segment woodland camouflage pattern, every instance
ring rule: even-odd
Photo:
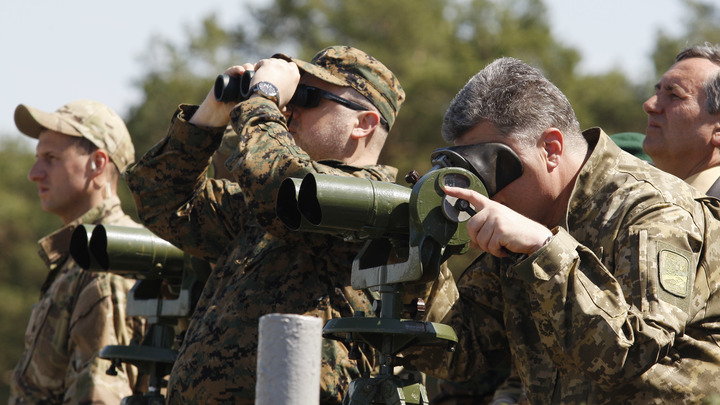
[[[453,325],[460,339],[455,354],[423,352],[415,363],[437,377],[462,380],[511,355],[531,404],[622,404],[699,403],[720,391],[720,292],[720,244],[720,202],[700,194],[682,181],[622,152],[599,128],[583,133],[594,150],[578,176],[564,222],[559,225],[551,242],[524,260],[501,259],[485,254],[469,267],[458,282],[457,291],[450,281],[438,289],[444,302],[461,294],[456,304],[431,306],[429,319]]]
[[[70,235],[79,224],[107,224],[129,226],[139,226],[122,212],[119,199],[115,196],[89,211],[80,218],[39,241],[39,252],[50,272],[42,288],[40,301],[34,306],[25,337],[25,351],[12,376],[10,404],[77,404],[82,403],[105,404],[118,404],[123,397],[132,395],[137,379],[137,368],[124,364],[117,368],[118,376],[110,376],[105,373],[112,362],[96,357],[105,345],[122,345],[139,344],[143,335],[144,323],[143,319],[126,316],[127,293],[135,282],[113,274],[88,272],[81,269],[70,256],[69,249]]]
[[[147,153],[130,171],[127,179],[142,219],[151,230],[191,254],[216,263],[197,305],[170,377],[168,400],[170,404],[191,403],[254,403],[259,317],[268,313],[291,313],[321,317],[325,320],[352,316],[357,309],[372,313],[369,294],[350,288],[351,262],[362,245],[316,234],[290,231],[275,216],[275,194],[281,182],[288,177],[302,178],[309,172],[361,177],[382,181],[394,181],[396,169],[384,166],[354,167],[331,161],[315,162],[296,145],[285,124],[285,119],[275,104],[263,98],[254,98],[238,104],[231,115],[232,126],[238,133],[239,147],[226,163],[238,182],[205,178],[209,159],[220,144],[225,128],[200,128],[187,123],[197,108],[183,105],[174,117],[167,137]],[[372,359],[363,358],[359,363],[348,358],[348,350],[341,342],[323,340],[321,402],[339,404],[351,380],[370,368]]]

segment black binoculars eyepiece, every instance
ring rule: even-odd
[[[235,76],[223,74],[217,76],[213,90],[216,100],[222,102],[240,102],[246,100],[252,95],[250,85],[255,72],[247,70],[240,76]],[[300,84],[289,103],[304,107],[314,107],[318,105],[321,97],[333,97],[331,93],[312,87]]]
[[[250,84],[255,72],[248,70],[239,76],[235,76],[223,74],[217,76],[214,87],[214,94],[217,101],[224,102],[237,102],[245,100],[250,97]]]

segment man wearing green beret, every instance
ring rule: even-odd
[[[169,380],[168,403],[254,403],[259,317],[269,313],[293,313],[327,319],[352,316],[355,311],[372,312],[370,295],[350,287],[351,263],[362,245],[327,236],[289,231],[275,216],[275,200],[280,183],[288,177],[302,178],[309,172],[366,178],[378,181],[395,181],[396,169],[376,163],[405,96],[397,79],[389,69],[367,53],[348,46],[332,46],[321,51],[309,62],[281,55],[252,64],[231,67],[224,73],[237,76],[254,69],[250,98],[236,103],[217,102],[212,91],[200,106],[181,105],[174,116],[168,134],[129,171],[128,182],[142,220],[151,230],[189,253],[216,263],[191,319]],[[350,381],[371,369],[374,356],[351,359],[345,344],[325,339],[322,353],[321,404],[340,404]],[[237,134],[237,144],[225,165],[236,181],[206,179],[209,159],[219,147],[228,122]],[[305,92],[305,100],[289,102],[296,92]]]

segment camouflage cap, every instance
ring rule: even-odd
[[[124,122],[112,109],[101,103],[90,100],[77,100],[64,105],[51,114],[22,104],[16,107],[14,118],[17,128],[26,135],[35,138],[46,128],[66,135],[86,138],[96,146],[106,151],[110,158],[121,172],[135,160],[135,153],[131,138]]]
[[[391,128],[405,98],[405,94],[397,78],[388,68],[375,58],[358,49],[347,46],[331,46],[317,53],[309,63],[295,58],[290,58],[302,71],[329,83],[344,87],[351,87],[364,96],[376,107]]]

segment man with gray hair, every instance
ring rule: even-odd
[[[139,226],[123,212],[117,193],[118,180],[126,167],[134,161],[134,149],[130,135],[122,119],[109,107],[93,100],[78,100],[65,104],[51,114],[26,105],[17,105],[14,117],[16,125],[22,133],[37,140],[36,161],[28,173],[29,180],[36,183],[42,209],[59,217],[64,226],[39,241],[39,254],[48,268],[48,275],[41,289],[40,300],[33,308],[25,336],[25,350],[12,375],[10,404],[116,404],[134,393],[138,378],[136,367],[127,364],[117,365],[117,375],[111,376],[106,373],[112,362],[97,356],[106,345],[127,345],[141,342],[145,320],[126,316],[126,295],[135,282],[117,275],[85,271],[70,256],[70,241],[73,231],[81,224],[106,224],[128,226]]]
[[[648,117],[648,123],[643,148],[658,168],[681,178],[702,192],[720,198],[720,46],[708,43],[683,49],[676,57],[674,63],[655,86],[655,92],[642,106]]]
[[[720,252],[711,242],[720,237],[720,203],[702,195],[686,183],[622,151],[603,131],[596,127],[582,132],[567,98],[536,69],[516,59],[502,57],[475,75],[452,101],[443,123],[443,137],[457,145],[501,143],[511,148],[521,160],[524,172],[490,198],[464,188],[446,187],[446,194],[468,201],[476,212],[466,224],[473,246],[484,251],[456,283],[438,288],[457,300],[451,305],[429,305],[428,319],[452,325],[460,338],[453,354],[427,347],[412,355],[424,371],[443,379],[462,379],[481,372],[510,357],[530,403],[599,403],[603,404],[696,403],[719,391],[720,373],[717,315],[720,310],[720,273],[713,270],[720,265]]]

